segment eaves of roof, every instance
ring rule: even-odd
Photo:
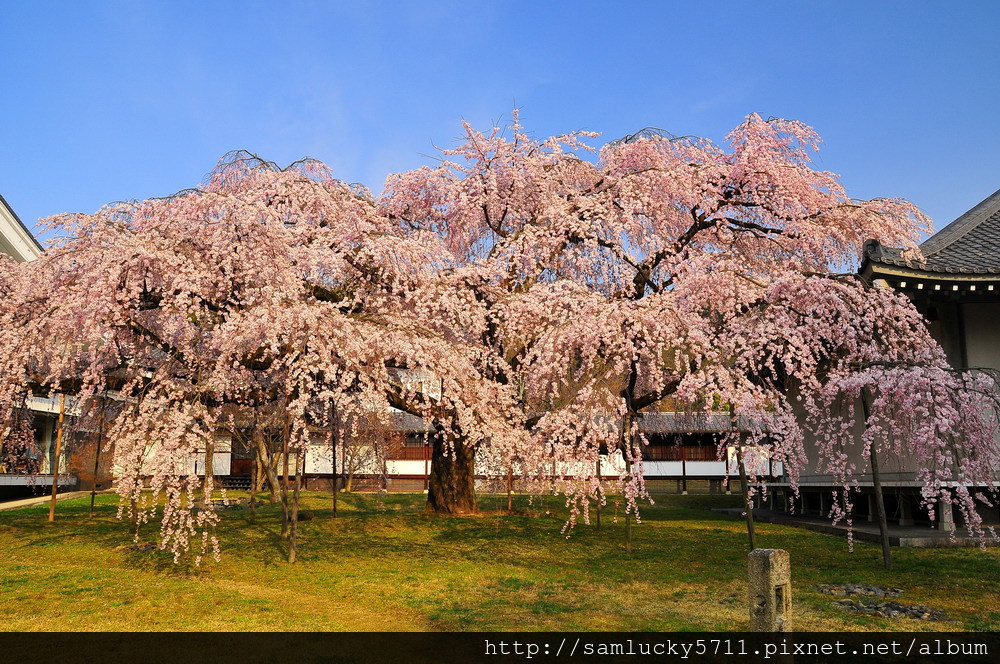
[[[917,260],[904,258],[902,248],[886,247],[874,240],[867,242],[864,247],[862,273],[867,269],[876,272],[889,268],[901,269],[906,272],[934,277],[963,275],[975,279],[995,279],[1000,277],[1000,190],[998,190],[920,245],[921,258]]]
[[[3,197],[0,193],[0,203],[19,226],[34,245],[40,251],[44,251],[44,249],[6,200]]]

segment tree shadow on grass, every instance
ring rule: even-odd
[[[138,571],[153,572],[174,578],[202,578],[207,576],[208,572],[205,563],[197,567],[190,555],[182,556],[175,564],[172,552],[155,549],[150,551],[137,551],[127,550],[123,551],[122,567]]]

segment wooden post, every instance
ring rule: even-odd
[[[208,510],[213,509],[212,499],[212,495],[214,487],[214,442],[210,436],[205,442],[205,464],[202,491],[202,498],[204,509]]]
[[[438,379],[441,389],[438,393],[439,416],[443,422],[444,416],[444,376]],[[427,495],[430,496],[431,489],[430,474],[430,466],[429,462],[425,460],[424,463],[424,467],[427,471]],[[453,451],[457,459],[458,456],[458,452]],[[475,480],[473,480],[473,486],[475,486]],[[472,472],[476,472],[474,468]]]
[[[132,534],[137,536],[139,531],[140,523],[138,512],[138,502],[134,492],[130,499],[130,530]]]
[[[737,439],[736,452],[741,485],[741,492],[743,500],[746,518],[749,543],[751,551],[756,549],[755,527],[753,517],[753,506],[749,494],[748,482],[743,457],[743,445],[744,433],[739,430],[737,418],[735,412],[734,404],[730,402],[728,406],[730,417],[730,421],[731,429],[736,432]],[[728,466],[727,468],[727,481],[728,479]]]
[[[93,516],[95,505],[97,480],[99,471],[100,456],[103,436],[106,402],[102,396],[101,401],[101,407],[95,456],[92,487],[90,499],[89,516]]]
[[[256,450],[255,449],[253,463],[251,470],[251,483],[249,500],[250,518],[250,522],[254,524],[256,523],[256,502],[259,468]]]
[[[632,465],[632,457],[634,450],[634,439],[631,434],[632,414],[628,412],[622,422],[622,439],[623,455],[626,472],[630,472]],[[632,526],[633,516],[632,511],[627,511],[625,521],[625,547],[627,555],[632,553],[633,525]]]
[[[888,570],[892,565],[886,513],[885,509],[877,455],[873,445],[870,450],[870,460],[872,472],[875,495],[875,503],[879,522],[880,534],[880,539],[882,550],[884,568]]]
[[[337,451],[338,437],[337,414],[335,401],[331,401],[331,423],[332,465],[332,482],[333,504],[333,517],[337,518],[339,486],[339,474],[337,470]]]
[[[742,494],[744,502],[749,542],[751,551],[756,550],[755,533],[755,529],[753,517],[753,506],[749,496],[749,489],[742,451],[742,435],[737,447],[737,456],[741,485]]]
[[[302,484],[305,461],[305,451],[304,449],[296,454],[296,480],[292,504],[289,553],[289,563],[295,563],[297,551],[297,525],[299,513],[299,506],[300,492]]]
[[[507,479],[507,509],[508,513],[512,512],[512,497],[513,479],[512,468],[508,468]]]
[[[258,488],[260,472],[259,445],[258,443],[260,434],[257,423],[257,414],[255,410],[254,416],[253,425],[248,443],[253,450],[253,462],[251,470],[251,482],[249,503],[250,515],[250,523],[256,524],[256,497]]]
[[[879,525],[884,568],[890,570],[892,564],[887,522],[876,449],[873,441],[870,447],[870,462],[872,473],[875,502]],[[861,398],[866,427],[870,414],[867,391],[863,389],[861,393]]]
[[[424,415],[421,419],[424,441],[423,445],[424,469],[423,488],[425,492],[429,492],[429,474],[430,450],[428,426]],[[428,397],[424,390],[424,385],[421,381],[419,384],[419,392],[424,400],[426,401]]]
[[[682,495],[687,495],[688,491],[687,483],[686,466],[686,452],[687,446],[682,445],[681,448],[682,477]]]
[[[54,523],[57,498],[59,469],[59,463],[61,455],[64,423],[65,401],[65,395],[61,394],[55,446],[55,453],[52,461],[50,470],[53,476],[48,521]]]
[[[289,473],[290,423],[287,408],[287,402],[286,400],[284,415],[283,438],[283,480],[281,494],[282,507],[283,509],[281,537],[288,537],[290,516],[289,505]]]
[[[602,507],[601,503],[603,496],[603,491],[601,483],[601,466],[600,451],[599,449],[596,464],[596,473],[598,485],[597,493],[596,512],[596,526],[599,531],[601,527],[601,515]]]
[[[424,462],[425,469],[424,480],[424,490],[425,492],[429,490],[429,472],[430,454],[429,435],[427,429],[426,423],[424,423]]]

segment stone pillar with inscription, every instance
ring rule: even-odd
[[[750,631],[761,632],[791,632],[791,583],[789,557],[788,551],[777,549],[755,549],[748,555],[750,619]]]

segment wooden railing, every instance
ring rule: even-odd
[[[711,445],[701,446],[655,445],[651,445],[644,448],[643,455],[644,460],[651,461],[718,461],[716,447]]]
[[[424,460],[431,459],[431,452],[432,448],[429,446],[411,446],[399,447],[387,452],[386,457],[390,460]]]

